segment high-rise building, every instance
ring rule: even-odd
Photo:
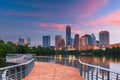
[[[20,45],[24,45],[25,44],[25,40],[23,38],[19,38],[18,44]]]
[[[43,47],[50,47],[50,36],[48,34],[47,36],[43,36]]]
[[[87,34],[85,34],[85,38],[86,37],[88,42],[87,43],[88,45],[92,45],[92,39],[91,35]]]
[[[71,28],[68,24],[66,27],[66,46],[72,45],[71,44]]]
[[[99,34],[100,47],[101,48],[105,48],[109,47],[109,32],[107,31],[101,31]]]
[[[80,38],[80,50],[87,50],[88,41],[87,37],[83,36]]]
[[[31,45],[31,38],[27,38],[26,44],[29,45]]]
[[[61,37],[63,36],[57,35],[55,37],[55,46],[56,50],[62,50],[65,45],[65,42],[63,38]]]
[[[75,39],[71,38],[71,46],[74,46],[74,43]]]
[[[95,35],[93,33],[91,34],[92,40],[92,45],[96,46],[97,44]]]
[[[77,50],[79,50],[80,46],[79,34],[75,34],[75,35],[74,48]]]

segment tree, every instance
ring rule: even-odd
[[[6,47],[7,54],[8,53],[17,53],[17,46],[13,43],[11,42],[7,42]]]

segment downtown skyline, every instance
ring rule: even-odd
[[[19,37],[24,37],[22,38],[29,37],[30,37],[32,42],[31,44],[34,45],[42,45],[42,36],[46,35],[50,35],[51,37],[51,45],[55,45],[55,35],[61,35],[66,41],[66,33],[65,35],[66,24],[70,24],[71,28],[71,36],[73,39],[75,34],[79,34],[81,36],[85,34],[90,34],[94,33],[98,41],[99,37],[99,32],[105,30],[109,31],[110,33],[110,43],[120,43],[120,38],[118,37],[120,34],[120,1],[118,0],[73,0],[35,0],[37,1],[32,0],[26,1],[28,0],[17,0],[19,1],[11,0],[12,1],[6,0],[1,0],[0,3],[1,7],[0,8],[0,13],[0,38],[6,41],[9,41],[18,42]]]

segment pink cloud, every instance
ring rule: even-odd
[[[101,24],[107,24],[120,25],[120,20],[119,22],[120,14],[120,10],[118,10],[116,11],[111,13],[101,18],[99,18],[95,20],[88,22],[88,25],[95,25],[98,24],[96,25]]]
[[[38,26],[41,27],[52,29],[61,30],[59,31],[64,31],[65,29],[66,24],[62,24],[52,23],[38,23]]]
[[[109,0],[87,0],[84,5],[83,7],[82,5],[83,9],[83,15],[84,17],[88,17],[92,15],[104,7],[109,3]]]
[[[50,29],[55,30],[61,31],[65,32],[66,30],[66,24],[62,24],[52,23],[38,23],[38,26],[41,27]],[[83,32],[78,29],[72,28],[71,31],[72,32],[76,34],[82,34]]]
[[[120,19],[119,21],[115,20],[117,21],[112,21],[111,24],[118,25],[120,26]]]

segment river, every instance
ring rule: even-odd
[[[120,73],[120,68],[119,70],[120,66],[120,58],[115,58],[109,57],[111,58],[102,57],[98,57],[84,56],[79,56],[71,55],[67,56],[57,55],[56,57],[62,58],[65,57],[70,59],[68,60],[75,59],[79,59],[83,62],[88,63],[93,65],[97,65],[102,67],[107,68],[113,71]],[[4,67],[10,65],[12,65],[7,63],[6,64],[5,60],[1,59],[0,60],[0,67]]]
[[[79,56],[71,55],[67,56],[57,55],[56,57],[62,58],[65,57],[71,59],[69,60],[73,59],[77,59],[81,60],[81,61],[89,64],[96,65],[106,68],[107,68],[115,72],[116,72],[120,73],[120,58],[116,58],[108,57],[110,58],[102,57],[98,57],[84,56]]]

